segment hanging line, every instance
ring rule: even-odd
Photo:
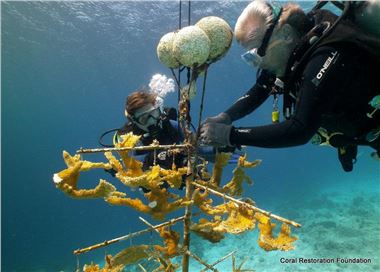
[[[179,106],[179,104],[181,99],[181,74],[183,70],[187,68],[187,84],[189,84],[191,75],[191,71],[189,67],[179,67],[177,72],[178,76],[178,78],[176,75],[174,69],[170,68],[173,76],[174,77],[177,84],[178,90],[177,102]],[[181,29],[182,27],[182,7],[183,1],[181,0],[179,2],[179,21],[178,28]],[[189,26],[191,22],[191,0],[188,0],[188,16],[187,21]],[[181,128],[180,129],[181,125],[179,125],[178,128],[178,132],[180,132]],[[188,101],[188,108],[190,112],[190,104]]]
[[[179,67],[178,70],[178,80],[177,77],[176,77],[173,69],[171,69],[174,77],[176,78],[178,89],[178,99],[177,104],[179,104],[180,99],[180,95],[181,77],[181,67]],[[178,29],[180,30],[182,26],[182,0],[180,0],[179,3],[179,20]]]
[[[201,101],[199,113],[199,117],[197,131],[196,130],[197,136],[197,146],[198,144],[199,130],[200,130],[202,118],[203,109],[204,105],[204,101],[206,86],[207,75],[208,69],[208,65],[206,65],[204,73],[204,77],[202,91]]]
[[[187,84],[189,84],[190,80],[190,67],[189,67],[182,67],[178,68],[178,82],[181,83],[181,72],[186,68],[187,68]],[[178,26],[180,30],[182,27],[182,7],[183,1],[181,0],[179,2],[179,22]],[[191,22],[191,0],[188,0],[188,12],[187,25],[190,26]],[[179,97],[178,95],[178,103],[179,101],[180,95]]]
[[[188,0],[188,26],[190,26],[191,22],[191,0]],[[190,82],[190,72],[191,70],[188,66],[187,69],[187,84],[191,83]]]

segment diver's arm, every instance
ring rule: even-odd
[[[254,86],[243,96],[236,101],[229,109],[225,111],[230,118],[232,122],[242,118],[249,114],[257,108],[268,98],[275,79],[273,75],[266,71],[262,71],[257,80]]]
[[[320,51],[313,56],[305,68],[300,88],[294,116],[290,119],[276,124],[255,127],[235,128],[231,129],[230,140],[231,144],[238,145],[247,145],[270,148],[287,147],[301,145],[308,142],[320,126],[320,122],[322,109],[322,104],[328,102],[320,100],[329,98],[326,94],[331,93],[344,75],[338,72],[341,68],[342,64],[338,52],[325,71],[320,82],[316,79],[318,75],[328,59],[333,57],[336,50],[332,48],[328,48]]]
[[[217,152],[215,147],[211,146],[198,146],[197,151],[197,153],[207,161],[214,163],[215,162],[216,152]],[[171,125],[172,123],[173,128],[178,130],[179,129],[179,143],[182,143],[184,140],[183,132],[182,131],[179,127],[179,123],[177,121],[171,120],[170,121]],[[237,159],[240,155],[240,154],[233,152],[232,152],[231,159],[227,162],[231,164],[236,163]]]

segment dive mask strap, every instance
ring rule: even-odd
[[[270,39],[273,33],[274,29],[278,22],[282,13],[283,9],[282,7],[274,6],[271,5],[267,3],[267,5],[271,8],[273,16],[273,20],[271,24],[269,26],[264,35],[264,37],[260,47],[257,50],[257,54],[262,57],[265,56],[266,50],[268,46],[269,42]]]

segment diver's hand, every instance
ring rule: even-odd
[[[230,135],[232,127],[232,125],[228,124],[210,122],[202,125],[200,129],[200,139],[203,144],[217,146],[217,147],[226,146],[232,146],[230,142]]]
[[[210,117],[206,119],[202,122],[202,126],[203,125],[207,123],[219,123],[229,125],[233,124],[232,123],[232,121],[230,117],[227,113],[223,112],[213,117]]]

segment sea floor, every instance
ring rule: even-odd
[[[245,259],[242,268],[268,272],[295,272],[299,271],[318,272],[352,272],[363,271],[370,272],[380,271],[380,213],[380,182],[372,180],[367,182],[332,183],[328,186],[320,186],[314,191],[297,197],[290,195],[288,199],[280,198],[271,209],[272,212],[290,219],[302,224],[302,228],[296,229],[292,228],[292,234],[298,237],[294,250],[286,252],[280,251],[274,251],[266,252],[257,245],[258,233],[257,229],[240,235],[229,235],[219,243],[213,244],[192,234],[191,250],[208,263],[211,264],[232,251],[236,250],[236,264],[238,265]],[[219,272],[232,272],[232,259],[229,258],[216,266]],[[300,263],[299,258],[310,259],[332,259],[332,263]],[[366,259],[369,263],[343,263],[336,259]],[[191,259],[190,271],[199,271],[205,267]],[[143,271],[135,266],[128,266],[125,271],[132,272]],[[75,268],[59,269],[60,272],[72,272]],[[141,262],[146,265],[147,271],[152,271],[154,266]],[[32,272],[46,272],[50,270],[35,270]],[[105,260],[100,260],[99,265],[103,265]],[[290,262],[297,259],[297,263]]]
[[[237,250],[236,257],[237,266],[245,259],[242,268],[268,272],[295,272],[299,271],[334,272],[380,271],[380,214],[380,182],[372,180],[368,182],[358,182],[354,181],[326,186],[312,192],[297,199],[279,199],[277,205],[273,209],[278,215],[282,215],[302,224],[301,228],[293,230],[293,234],[299,238],[295,243],[296,249],[287,252],[279,251],[266,252],[257,245],[258,234],[257,230],[239,235],[230,235],[216,245],[192,235],[192,251],[196,253],[209,264],[214,262],[232,251]],[[215,267],[222,272],[232,272],[232,259],[229,258]],[[300,263],[300,258],[307,259],[325,259],[325,263]],[[190,271],[199,271],[205,267],[192,260]],[[367,263],[352,263],[356,259]],[[298,263],[290,263],[295,259]],[[132,271],[142,271],[138,269]]]
[[[242,268],[255,270],[256,271],[275,272],[287,271],[291,272],[302,271],[320,271],[337,272],[362,271],[371,272],[380,271],[380,212],[380,183],[376,181],[369,183],[345,184],[337,184],[333,187],[329,186],[320,191],[315,192],[314,196],[286,202],[279,203],[278,208],[273,208],[279,215],[290,214],[290,219],[303,224],[300,229],[293,230],[293,234],[298,236],[299,240],[295,242],[296,249],[286,252],[278,251],[266,252],[257,246],[256,242],[258,237],[257,230],[242,235],[229,237],[216,246],[200,240],[197,249],[201,249],[201,257],[211,263],[233,250],[237,249],[238,264],[246,257],[248,258]],[[311,259],[318,259],[322,258],[331,259],[329,263],[300,263],[298,258]],[[230,259],[215,267],[220,271],[232,271]],[[366,259],[367,263],[345,263],[340,260],[355,259]],[[195,263],[191,271],[199,271],[202,267]],[[287,260],[290,262],[295,259],[298,263],[282,263]]]

